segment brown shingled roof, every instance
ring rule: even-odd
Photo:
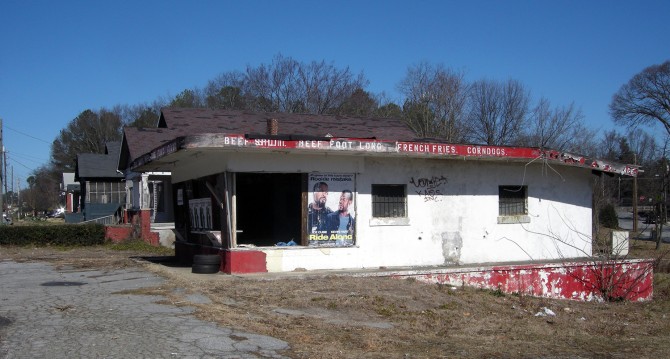
[[[328,135],[345,138],[373,138],[392,141],[408,141],[417,137],[400,119],[380,118],[346,117],[334,115],[323,115],[284,113],[258,113],[242,111],[184,108],[167,108],[162,110],[158,126],[183,133],[183,135],[203,133],[224,133],[237,134],[266,133],[268,119],[278,119],[278,135],[300,135],[322,137]]]
[[[167,142],[181,136],[209,133],[248,134],[267,134],[268,119],[276,119],[278,123],[278,135],[299,135],[321,137],[328,136],[346,138],[373,138],[392,141],[410,141],[415,138],[414,134],[401,120],[388,118],[371,118],[345,117],[334,115],[322,115],[283,113],[259,113],[242,111],[193,108],[166,108],[161,111],[158,128],[145,128],[125,127],[119,166],[119,170],[125,170],[133,160]]]

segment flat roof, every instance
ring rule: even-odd
[[[554,150],[529,147],[496,146],[444,143],[437,141],[394,141],[363,138],[330,138],[295,135],[231,134],[225,133],[205,133],[178,137],[133,160],[130,165],[131,170],[138,172],[149,171],[171,171],[183,160],[193,161],[191,154],[195,151],[204,151],[264,152],[301,153],[325,154],[343,156],[372,156],[472,160],[530,162],[538,160],[548,161],[553,164],[584,168],[600,172],[635,177],[638,173],[638,166],[617,163]]]

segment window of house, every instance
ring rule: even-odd
[[[372,184],[372,218],[407,218],[407,205],[406,186],[404,185],[390,184],[378,185]]]
[[[125,204],[126,197],[125,188],[125,183],[121,182],[98,182],[86,181],[86,203],[114,203]]]
[[[499,186],[499,223],[520,223],[529,222],[527,203],[528,203],[527,190],[527,186],[513,185],[515,186]]]

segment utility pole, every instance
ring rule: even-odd
[[[2,184],[3,174],[0,174],[0,210],[3,214],[2,218],[0,222],[1,222],[3,226],[5,224],[4,211],[4,207],[2,189]],[[0,162],[4,157],[4,148],[3,141],[2,124],[2,120],[0,117],[0,151],[2,151],[2,157],[0,157]],[[1,170],[3,166],[0,166],[0,170]]]
[[[3,151],[4,156],[3,161],[4,159],[4,170],[3,172],[4,176],[3,181],[4,179],[4,193],[6,194],[8,193],[7,176],[7,152],[5,151]]]
[[[17,206],[18,208],[17,219],[20,219],[21,217],[21,212],[22,206],[20,194],[20,177],[18,177],[16,181],[18,191],[17,202],[18,200]]]

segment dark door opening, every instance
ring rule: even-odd
[[[273,246],[280,242],[288,242],[292,240],[298,244],[301,244],[302,226],[302,174],[298,173],[285,174],[269,173],[236,173],[236,194],[237,244],[252,244],[256,246]]]

